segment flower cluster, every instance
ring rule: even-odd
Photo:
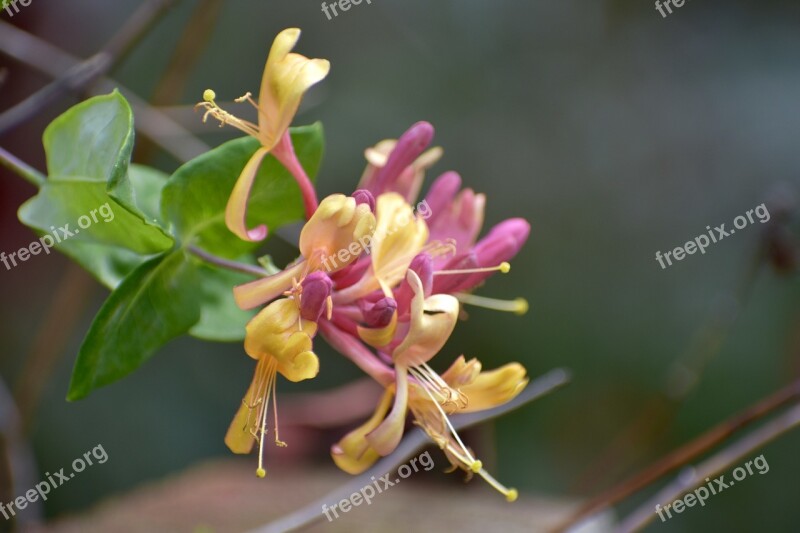
[[[480,361],[459,356],[441,376],[429,364],[449,339],[466,303],[523,314],[528,308],[524,299],[505,302],[470,294],[494,272],[509,272],[509,262],[526,242],[530,229],[527,221],[517,218],[501,222],[480,239],[486,196],[461,187],[461,177],[452,171],[435,179],[423,201],[430,207],[426,220],[413,212],[427,169],[441,157],[441,148],[429,148],[434,133],[430,123],[416,123],[397,140],[385,140],[366,150],[367,166],[356,191],[349,196],[334,194],[318,203],[313,188],[295,156],[288,128],[304,92],[327,75],[329,63],[290,52],[299,37],[299,30],[289,29],[277,35],[267,61],[258,103],[247,94],[239,100],[250,102],[258,111],[258,125],[234,117],[216,104],[213,91],[206,91],[201,107],[212,117],[258,138],[262,145],[242,171],[228,203],[226,220],[231,231],[243,240],[265,239],[267,228],[248,229],[244,223],[249,192],[263,157],[269,152],[295,176],[305,202],[307,218],[299,239],[300,258],[278,273],[234,288],[236,303],[245,310],[264,306],[246,327],[245,352],[257,361],[254,378],[224,440],[234,453],[248,453],[259,443],[258,476],[267,474],[263,464],[264,445],[270,424],[279,447],[276,383],[277,373],[294,382],[316,377],[320,363],[313,350],[313,340],[317,333],[386,389],[372,417],[332,446],[331,457],[342,470],[357,475],[398,446],[409,420],[418,426],[442,449],[454,468],[482,476],[510,500],[516,499],[516,490],[504,487],[491,476],[457,434],[448,418],[450,414],[480,411],[508,402],[523,390],[528,381],[524,367],[514,362],[492,371],[482,371]],[[370,249],[350,256],[331,269],[325,262],[339,251],[356,249],[367,240]],[[270,402],[274,421],[269,421]]]

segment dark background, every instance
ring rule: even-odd
[[[223,3],[212,32],[197,39],[198,60],[182,90],[166,97],[165,105],[190,107],[211,86],[225,102],[257,87],[273,35],[289,25],[304,29],[297,52],[331,60],[331,75],[309,95],[296,123],[324,122],[328,145],[318,185],[322,194],[353,190],[364,166],[363,149],[381,139],[396,136],[418,119],[433,122],[446,155],[428,177],[449,169],[460,170],[466,185],[487,193],[487,226],[514,215],[531,221],[532,236],[508,276],[494,278],[479,294],[508,298],[526,296],[532,308],[524,318],[474,308],[441,355],[438,367],[463,352],[493,367],[513,359],[524,363],[533,377],[563,365],[575,373],[570,387],[504,418],[496,424],[498,478],[526,492],[562,497],[590,496],[798,377],[800,348],[797,278],[763,265],[752,281],[744,282],[769,225],[756,224],[662,271],[653,254],[674,248],[768,200],[771,214],[797,190],[800,164],[800,6],[791,2],[731,2],[690,0],[665,19],[646,1],[586,1],[372,0],[328,21],[315,0],[232,0]],[[133,376],[72,405],[64,400],[75,353],[107,291],[93,284],[78,303],[68,296],[54,309],[55,296],[75,279],[64,256],[37,256],[9,272],[0,266],[0,377],[13,389],[36,341],[47,344],[52,332],[41,330],[48,312],[54,325],[69,324],[54,374],[47,381],[29,435],[41,471],[56,470],[101,443],[110,458],[53,494],[45,509],[49,516],[82,510],[104,498],[228,452],[221,440],[253,370],[240,345],[211,344],[185,338],[171,343]],[[762,450],[771,469],[652,530],[790,531],[797,520],[800,433],[791,433]],[[134,10],[137,2],[35,0],[9,21],[83,59],[98,50]],[[110,76],[145,99],[152,98],[186,22],[199,3],[185,0],[165,16]],[[0,185],[0,250],[10,252],[30,243],[34,235],[16,220],[16,210],[35,190],[4,170]],[[0,140],[1,146],[43,170],[42,132],[47,123],[79,99],[66,96]],[[674,361],[713,353],[698,385],[679,403],[657,408]],[[8,67],[0,108],[8,108],[50,80],[0,55],[0,64]],[[356,368],[324,349],[320,378],[281,391],[321,390],[359,376]],[[636,419],[651,422],[653,432],[637,430],[628,448],[620,444],[620,437]],[[179,162],[152,151],[148,162],[170,173]],[[200,122],[186,107],[177,114],[187,126]],[[235,134],[227,131],[203,136],[214,145]],[[720,343],[718,351],[703,346],[703,332]],[[289,259],[287,247],[275,242],[278,258]],[[460,487],[448,487],[455,505]],[[738,299],[743,282],[749,297]]]

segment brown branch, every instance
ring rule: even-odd
[[[795,405],[793,408],[772,420],[760,428],[706,460],[695,468],[691,468],[681,473],[675,481],[669,484],[628,516],[615,530],[619,533],[626,533],[638,531],[654,519],[656,505],[671,503],[680,497],[686,492],[695,488],[703,483],[705,479],[713,477],[727,469],[732,465],[765,446],[772,441],[800,425],[800,405]]]
[[[132,107],[136,118],[136,127],[138,131],[156,143],[164,150],[180,162],[185,162],[209,150],[209,146],[195,137],[172,119],[154,109],[132,92],[111,79],[101,77],[89,92],[93,94],[109,93],[116,87],[125,95]],[[56,79],[82,61],[57,47],[4,21],[0,21],[0,51],[13,58],[35,69]]]
[[[167,9],[174,4],[177,0],[149,0],[138,8],[125,24],[100,51],[84,61],[72,66],[52,82],[13,107],[0,115],[0,135],[25,122],[34,116],[60,96],[66,93],[81,91],[120,61],[147,32]]]
[[[735,433],[772,412],[800,398],[800,381],[796,381],[738,414],[721,423],[692,441],[670,453],[647,468],[586,503],[564,524],[555,531],[563,531],[585,518],[619,502],[667,474],[674,471],[728,438]]]

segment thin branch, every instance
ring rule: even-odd
[[[282,533],[299,529],[319,520],[324,516],[321,511],[324,505],[331,506],[351,494],[372,483],[373,476],[376,479],[395,469],[431,442],[422,429],[416,428],[408,434],[392,454],[382,459],[367,471],[319,499],[312,502],[298,510],[251,532],[252,533]],[[555,391],[568,383],[571,375],[564,369],[555,369],[532,382],[517,398],[506,404],[487,411],[454,416],[450,419],[457,431],[495,418]]]
[[[38,188],[42,186],[46,179],[44,175],[0,146],[0,164],[21,177]]]
[[[670,453],[645,469],[586,503],[563,525],[556,530],[563,531],[585,518],[619,502],[652,483],[683,466],[725,440],[738,431],[780,408],[800,398],[800,381],[796,381],[721,423],[685,445]]]
[[[184,162],[210,150],[209,146],[195,137],[171,118],[149,106],[145,101],[117,82],[108,78],[101,77],[89,92],[93,94],[109,93],[116,87],[125,95],[132,107],[136,118],[136,129],[154,142],[180,162]],[[31,67],[52,77],[57,78],[70,69],[81,63],[79,59],[55,46],[4,21],[0,21],[0,51],[13,58]]]
[[[670,503],[681,497],[686,492],[695,488],[703,483],[706,478],[712,478],[779,437],[800,425],[800,403],[791,409],[740,440],[711,457],[695,468],[688,468],[679,475],[674,482],[669,484],[628,516],[618,527],[617,532],[626,533],[637,531],[641,529],[654,519],[656,505]]]
[[[149,0],[139,7],[120,30],[115,33],[113,38],[96,54],[84,61],[72,66],[52,82],[10,109],[0,115],[0,135],[28,120],[65,93],[80,92],[124,57],[155,23],[164,12],[176,2],[176,0]]]
[[[259,277],[267,277],[268,273],[261,268],[242,263],[240,263],[219,257],[209,253],[193,245],[187,247],[189,252],[209,263],[225,269],[243,273]]]

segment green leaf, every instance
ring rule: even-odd
[[[174,241],[162,229],[128,210],[108,196],[104,182],[78,177],[55,177],[47,180],[37,195],[26,202],[19,210],[19,217],[22,222],[45,233],[55,234],[60,239],[74,240],[124,248],[145,255],[161,252],[172,247]]]
[[[124,205],[133,206],[132,191],[126,178],[134,141],[133,118],[131,109],[125,98],[116,90],[110,94],[91,98],[74,106],[51,122],[45,131],[43,139],[47,160],[48,176],[80,176],[107,182],[114,196]]]
[[[200,310],[201,314],[200,321],[188,332],[193,336],[205,340],[227,342],[238,342],[243,340],[245,335],[245,327],[248,321],[254,316],[256,311],[243,311],[236,304],[233,297],[233,287],[256,279],[246,274],[225,270],[203,263],[198,269],[198,277],[200,285],[197,289],[201,292]]]
[[[133,143],[133,118],[127,101],[116,91],[108,95],[92,98],[73,107],[54,120],[45,131],[44,141],[50,178],[44,183],[38,194],[19,209],[19,219],[38,233],[44,242],[55,241],[55,248],[74,259],[105,285],[112,288],[126,275],[149,257],[172,248],[174,241],[161,226],[158,216],[161,191],[166,181],[166,176],[152,169],[129,164]]]
[[[120,379],[139,367],[161,346],[189,330],[200,318],[198,284],[196,268],[185,256],[183,251],[178,250],[154,258],[142,264],[124,280],[103,305],[95,319],[81,347],[74,369],[67,399],[71,401],[85,397],[95,389]]]
[[[164,217],[173,224],[175,234],[185,243],[192,243],[213,254],[229,258],[234,258],[253,251],[261,244],[239,240],[226,227],[224,219],[225,208],[232,189],[243,168],[260,145],[256,139],[247,137],[230,141],[186,163],[173,174],[163,192],[161,208]],[[304,211],[300,190],[291,174],[270,155],[264,159],[251,192],[248,213],[248,223],[252,225],[266,224],[271,233],[280,226],[303,219]],[[321,123],[292,129],[291,133],[297,157],[310,178],[314,179],[321,163],[324,142]]]

